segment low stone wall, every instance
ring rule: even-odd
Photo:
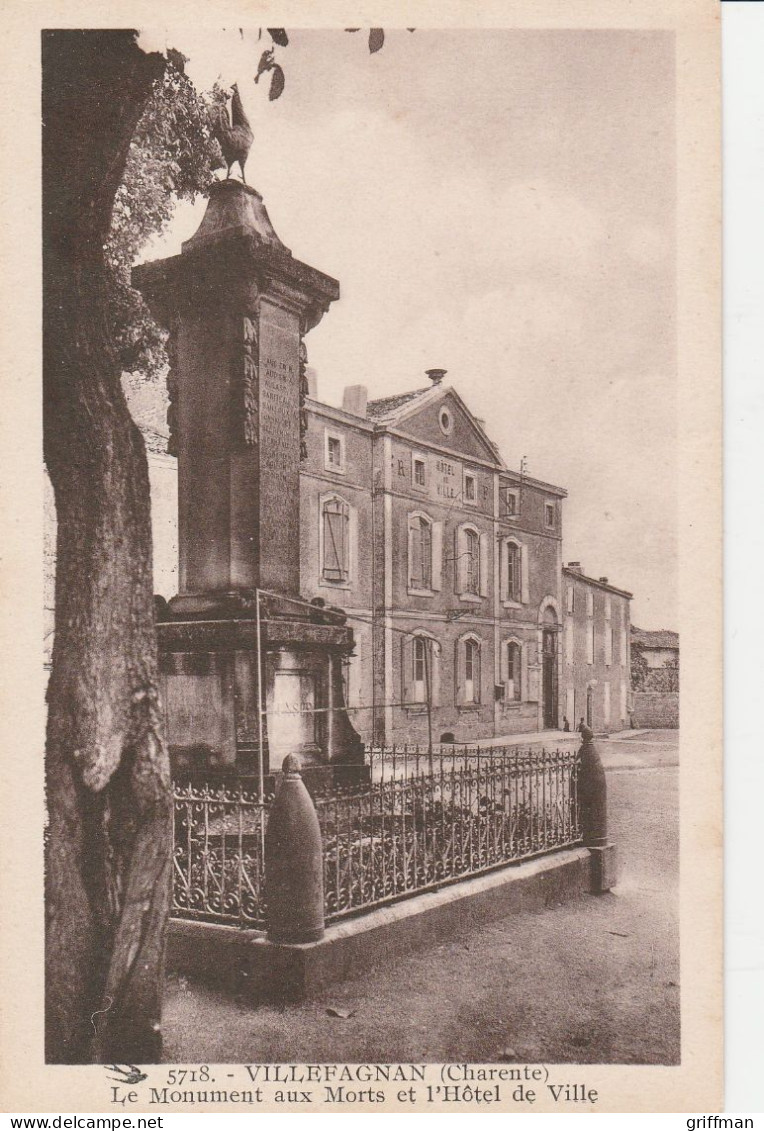
[[[649,728],[672,729],[679,727],[679,692],[664,692],[634,691],[633,696],[633,724],[635,728]]]
[[[315,996],[333,983],[363,974],[376,965],[415,950],[464,936],[472,927],[527,910],[535,911],[604,890],[601,881],[602,863],[586,848],[578,846],[510,866],[331,925],[319,942],[304,944],[272,944],[261,933],[212,923],[170,920],[167,960],[169,969],[245,996],[255,1003],[263,1000],[298,1001]],[[614,871],[607,884],[615,883]]]

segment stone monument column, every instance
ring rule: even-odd
[[[158,627],[170,747],[177,765],[192,769],[219,767],[267,771],[271,746],[275,765],[292,752],[317,762],[357,760],[359,743],[342,705],[341,659],[353,649],[353,636],[339,610],[312,608],[300,600],[300,462],[305,441],[306,350],[303,339],[340,295],[338,282],[298,260],[276,235],[260,195],[240,181],[215,182],[202,223],[179,255],[135,267],[132,278],[160,323],[169,330],[170,452],[178,457],[179,593],[171,599]]]

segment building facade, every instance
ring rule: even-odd
[[[621,678],[600,653],[591,672],[575,651],[569,666],[563,649],[564,631],[583,639],[588,629],[585,598],[570,613],[575,628],[568,630],[563,605],[562,525],[565,490],[508,469],[485,431],[454,389],[442,385],[440,371],[434,371],[430,387],[368,403],[363,386],[347,389],[341,410],[308,400],[307,452],[301,475],[301,589],[304,596],[343,607],[355,631],[357,647],[346,674],[347,700],[359,733],[368,741],[391,743],[463,742],[562,727],[566,711],[571,730],[582,714],[598,729],[626,722]],[[594,621],[599,640],[618,625],[618,666],[624,624],[628,687],[628,593],[607,586],[610,603],[594,600]]]
[[[630,688],[630,593],[611,585],[606,577],[596,579],[586,576],[579,562],[569,562],[562,572],[564,606],[563,633],[563,701],[565,715],[572,729],[582,721],[596,731],[620,730],[629,727]]]
[[[585,576],[579,563],[562,564],[564,490],[508,468],[479,420],[472,415],[455,389],[442,384],[442,371],[431,371],[428,387],[370,402],[362,385],[346,389],[342,409],[323,404],[316,396],[315,377],[309,372],[311,395],[307,398],[305,447],[300,474],[300,592],[305,599],[343,608],[355,633],[355,652],[345,668],[345,696],[355,728],[365,741],[390,744],[480,740],[578,725],[582,717],[596,732],[629,726],[630,594],[606,581]],[[166,453],[165,400],[162,388],[126,379],[125,390],[132,412],[146,436],[151,485],[156,590],[166,598],[177,592],[177,490],[175,460]]]

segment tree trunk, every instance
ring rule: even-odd
[[[55,638],[48,696],[47,765],[48,836],[46,858],[46,1059],[52,1063],[154,1062],[159,1058],[163,958],[171,866],[171,803],[169,767],[159,721],[153,600],[149,483],[144,444],[124,401],[106,315],[104,245],[132,134],[165,60],[140,51],[130,31],[43,33],[44,444],[58,514]]]

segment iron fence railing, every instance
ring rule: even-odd
[[[575,750],[451,747],[429,753],[425,748],[407,747],[367,752],[367,770],[354,784],[348,771],[338,777],[337,770],[305,776],[319,817],[323,841],[325,914],[328,922],[525,859],[582,842],[578,797],[579,760]],[[268,925],[264,897],[264,830],[271,797],[259,802],[256,783],[244,780],[220,785],[186,783],[175,787],[174,873],[173,914],[259,928]]]

